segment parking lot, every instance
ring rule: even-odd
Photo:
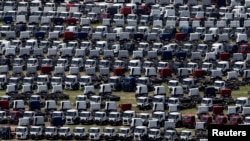
[[[37,0],[28,2],[0,1],[0,55],[0,138],[4,140],[122,140],[143,140],[208,141],[207,128],[209,124],[224,125],[245,125],[250,124],[250,104],[249,100],[250,88],[250,44],[248,44],[250,33],[250,0],[241,1],[233,0],[229,3],[225,0],[216,1],[210,0],[130,0],[117,0],[101,2],[71,0],[63,1],[58,0],[41,2]]]

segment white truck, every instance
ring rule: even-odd
[[[103,134],[101,133],[101,129],[98,127],[91,127],[89,130],[89,140],[101,140],[103,138]]]
[[[145,126],[137,126],[136,128],[135,126],[134,133],[134,140],[140,141],[147,140],[148,140],[148,128]]]
[[[247,97],[240,97],[236,98],[236,105],[239,109],[240,113],[241,111],[242,113],[243,107],[250,105],[249,100],[249,98]]]
[[[122,125],[127,126],[125,125],[130,125],[133,117],[134,119],[136,116],[136,115],[135,111],[131,110],[127,110],[126,112],[125,110],[122,116]]]
[[[68,111],[67,109],[65,116],[66,120],[66,124],[79,124],[80,123],[80,119],[78,110],[76,109],[69,109]]]
[[[17,126],[15,129],[16,139],[21,140],[19,139],[23,139],[27,140],[29,137],[29,131],[28,127],[24,126]]]
[[[44,128],[41,126],[31,126],[29,132],[29,136],[30,136],[32,140],[37,139],[43,139],[44,135]]]
[[[45,134],[44,132],[45,136],[45,137],[47,140],[52,139],[58,139],[58,129],[56,127],[52,126],[47,126],[45,129]]]

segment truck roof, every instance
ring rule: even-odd
[[[70,129],[70,127],[68,127],[63,126],[63,127],[58,128],[60,129]]]
[[[73,75],[68,75],[65,77],[72,78],[77,78],[77,76]]]
[[[79,126],[75,127],[75,129],[85,129],[85,127],[77,127]]]
[[[182,132],[191,133],[193,131],[185,130],[180,131]]]
[[[18,126],[15,128],[27,128],[29,127],[23,126]]]
[[[79,110],[76,109],[71,109],[67,110],[67,112],[75,112]]]
[[[239,97],[236,99],[241,100],[245,100],[249,98],[247,97]]]
[[[245,64],[245,62],[243,61],[239,61],[235,62],[235,64]]]

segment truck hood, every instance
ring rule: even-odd
[[[57,133],[60,135],[67,135],[67,133],[65,132],[63,133]]]
[[[45,132],[45,135],[53,135],[55,133],[51,132]]]
[[[180,136],[180,138],[185,140],[188,139],[188,136]]]
[[[37,135],[39,133],[37,132],[30,132],[31,135]]]
[[[45,85],[45,82],[37,82],[37,85]]]

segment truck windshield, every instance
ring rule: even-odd
[[[75,129],[74,132],[77,133],[84,133],[85,132],[84,129]]]
[[[179,136],[189,136],[189,132],[181,132],[181,135]]]
[[[234,64],[234,68],[238,69],[242,69],[243,67],[243,65],[241,64]]]
[[[223,83],[219,82],[215,82],[214,86],[217,87],[222,87],[223,85]]]
[[[215,121],[221,123],[219,122],[223,122],[223,118],[216,118]]]
[[[89,78],[80,78],[79,81],[81,83],[88,83],[89,82]]]
[[[152,48],[159,49],[163,46],[160,44],[153,44]]]
[[[249,123],[250,123],[250,118],[245,118],[244,122]]]
[[[101,118],[105,116],[104,113],[97,113],[96,112],[95,117],[100,117]]]
[[[168,86],[177,86],[178,84],[178,82],[175,82],[171,81],[173,82],[169,81]]]
[[[76,101],[85,101],[86,99],[86,97],[81,96],[77,96],[76,99]]]
[[[143,67],[149,67],[153,66],[153,64],[149,62],[145,62],[147,63],[143,63]]]
[[[125,79],[123,80],[124,84],[128,84],[132,82],[131,81],[130,79]]]
[[[161,98],[155,97],[154,97],[152,101],[153,102],[163,102],[163,98],[159,97]]]
[[[148,119],[150,117],[147,115],[140,115],[139,118],[144,119]]]
[[[118,132],[121,134],[127,134],[129,132],[126,130],[122,130],[122,129]]]
[[[176,104],[177,102],[177,100],[175,99],[169,99],[168,102],[168,104]]]
[[[91,96],[90,101],[95,102],[99,102],[100,100],[100,98],[98,97],[92,97]]]
[[[219,63],[217,64],[217,68],[224,68],[226,65],[227,64]]]
[[[79,65],[80,63],[80,61],[76,60],[72,60],[71,65]]]
[[[96,62],[92,61],[86,61],[86,63],[84,64],[88,65],[92,65]]]
[[[236,100],[236,104],[243,105],[246,103],[246,100]]]
[[[112,129],[105,129],[105,131],[103,132],[108,133],[113,133],[114,130]]]
[[[191,117],[189,116],[185,116],[184,115],[183,120],[188,121],[192,120],[191,119]]]
[[[37,60],[31,59],[27,61],[27,64],[33,64],[37,63]]]
[[[31,127],[30,132],[39,132],[40,128],[32,128]]]
[[[51,82],[61,82],[61,79],[59,78],[53,78],[52,77]]]
[[[52,117],[59,117],[57,116],[62,117],[62,113],[52,113]]]
[[[4,112],[0,112],[0,117],[6,116],[5,115],[5,113]]]
[[[144,129],[139,128],[135,128],[134,134],[135,133],[143,133],[144,131]]]
[[[76,80],[73,78],[66,77],[65,82],[74,82]]]
[[[166,131],[165,134],[165,136],[173,136],[174,134],[174,132]]]
[[[47,79],[42,77],[38,77],[37,80],[37,82],[46,82],[47,80]]]
[[[201,117],[201,121],[204,122],[208,122],[209,118],[207,117]]]
[[[204,104],[210,104],[211,102],[211,100],[202,100],[201,103]]]
[[[129,62],[129,66],[134,67],[138,66],[138,63],[136,62]]]
[[[209,68],[210,65],[208,64],[202,64],[202,68]]]
[[[139,84],[146,84],[147,80],[142,79],[138,79],[137,82]]]
[[[18,79],[9,79],[9,83],[18,83]]]
[[[173,120],[177,119],[178,116],[176,115],[170,114],[168,117],[168,119],[173,119]]]
[[[146,44],[139,44],[139,47],[137,48],[147,48],[149,46]]]
[[[182,85],[191,85],[191,81],[187,80],[183,80]]]
[[[22,62],[22,60],[16,59],[13,61],[13,64],[21,64]]]
[[[239,120],[239,118],[230,118],[230,122],[238,122]]]
[[[127,118],[125,117],[129,118],[132,117],[133,114],[131,113],[125,113],[124,112],[123,117]]]
[[[30,101],[40,101],[40,97],[38,96],[31,96],[30,99]]]
[[[137,98],[136,102],[137,100],[137,103],[144,103],[146,100],[147,99]]]
[[[166,63],[160,63],[159,62],[158,67],[167,67],[168,64]]]
[[[65,128],[60,128],[59,131],[61,133],[67,132],[69,130]]]
[[[109,113],[109,118],[117,118],[119,115],[115,113],[111,113],[110,115]]]
[[[102,28],[96,28],[95,32],[103,32],[105,30]]]
[[[58,59],[57,64],[66,64],[66,60],[59,60]]]
[[[49,60],[44,60],[43,59],[42,64],[51,64],[51,61]]]
[[[88,113],[80,113],[79,116],[82,117],[89,117],[90,114]]]
[[[34,114],[30,112],[24,112],[23,117],[32,117]]]
[[[16,132],[25,132],[26,130],[26,128],[16,128]]]
[[[117,79],[113,78],[110,78],[109,81],[109,83],[117,83]]]
[[[99,131],[99,129],[91,129],[90,128],[89,133],[98,133]]]
[[[155,114],[155,112],[152,116],[152,118],[159,119],[163,116],[160,114]]]
[[[150,135],[158,135],[159,133],[159,131],[151,130],[149,132]]]
[[[45,132],[54,132],[55,130],[55,128],[45,128]]]
[[[75,116],[76,114],[76,112],[66,112],[66,116]]]

